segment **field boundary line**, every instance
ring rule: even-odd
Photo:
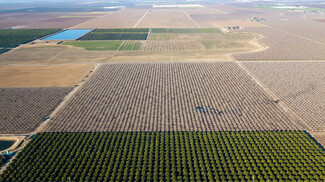
[[[138,21],[133,27],[134,28],[138,27],[137,26],[144,18],[149,12],[149,10],[147,10],[147,11]]]
[[[124,39],[116,51],[120,51],[120,49],[125,42],[125,41]]]
[[[104,18],[103,17],[111,15],[115,13],[115,12],[119,12],[121,9],[120,10],[112,12],[108,14],[102,15],[104,16],[100,16],[98,17],[87,21],[73,26],[66,29],[72,29],[78,26],[82,25],[91,21],[96,20],[100,18]],[[93,28],[91,29],[96,29],[94,28]]]
[[[290,35],[298,37],[303,39],[308,40],[315,43],[325,46],[325,43],[320,42],[306,37],[299,35],[297,35],[297,34],[286,31],[272,26],[270,26],[271,28],[282,32],[285,33],[286,33]]]
[[[94,68],[89,76],[80,83],[75,87],[73,89],[70,93],[65,96],[55,109],[49,116],[50,118],[43,122],[36,128],[34,132],[30,133],[32,134],[35,134],[41,132],[43,132],[44,127],[48,124],[59,111],[66,106],[66,105],[75,94],[76,93],[81,89],[84,84],[91,76],[97,69],[100,64],[96,64],[94,67]]]
[[[188,18],[198,27],[196,28],[201,28],[201,27],[195,20],[191,18],[189,14],[187,12],[186,13],[184,9],[183,12],[187,17]]]
[[[291,110],[287,104],[285,103],[275,94],[266,86],[252,73],[243,65],[240,62],[236,61],[235,62],[250,78],[251,76],[251,79],[269,95],[274,102],[278,102],[276,103],[286,112],[297,122],[301,125],[309,132],[310,132],[314,131],[309,127],[305,121],[300,118],[295,112]],[[296,124],[298,123],[293,123]]]

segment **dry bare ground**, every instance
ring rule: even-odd
[[[78,25],[73,27],[74,28],[103,28],[101,29],[110,28],[132,28],[142,17],[147,11],[147,9],[122,9],[124,10],[117,11],[102,17],[98,18],[92,20]]]
[[[57,131],[64,132],[134,131],[216,131],[269,130],[294,130],[302,128],[274,102],[270,99],[262,89],[250,79],[248,75],[232,62],[220,62],[218,63],[179,63],[165,64],[161,63],[141,64],[102,64],[91,76],[77,92],[46,126],[44,131],[53,132]]]
[[[27,133],[33,131],[55,108],[64,97],[68,93],[73,89],[70,87],[57,87],[55,88],[46,87],[42,88],[0,88],[0,133],[4,134],[7,133]]]
[[[72,64],[68,65],[64,64],[65,65],[38,66],[40,65],[26,66],[0,66],[0,87],[66,87],[73,86],[79,84],[86,75],[93,69],[94,65],[90,64]]]
[[[264,51],[260,52],[251,53],[233,54],[234,58],[240,61],[251,60],[321,60],[325,59],[325,45],[319,44],[309,40],[299,37],[290,34],[270,27],[262,27],[258,28],[250,28],[243,31],[254,32],[258,33],[266,37],[258,41],[270,47]]]
[[[148,12],[148,13],[139,23],[136,28],[197,28],[196,24],[190,19],[187,16],[182,9],[153,9],[153,10]]]
[[[0,65],[6,65],[17,64],[21,65],[26,64],[63,64],[80,63],[91,64],[101,62],[106,62],[110,58],[114,56],[114,52],[110,51],[87,51],[81,48],[74,48],[63,46],[43,46],[39,47],[28,47],[24,48],[24,47],[18,49],[14,51],[3,54],[0,55]]]
[[[318,18],[323,17],[325,20],[325,14],[321,15],[305,14],[303,17],[301,12],[274,12],[270,11],[272,12],[267,12],[265,16],[264,14],[263,17],[267,20],[263,23],[274,28],[291,33],[298,36],[304,37],[311,40],[320,42],[324,44],[325,44],[325,28],[324,23],[318,21],[314,21],[313,18],[318,16]]]
[[[8,28],[16,26],[23,26],[23,28],[31,29],[40,28],[68,28],[72,26],[77,25],[86,21],[96,18],[97,14],[93,15],[90,11],[89,15],[87,14],[83,14],[81,15],[77,13],[51,13],[29,12],[23,12],[21,13],[6,13],[0,14],[0,28]],[[98,16],[104,12],[99,12]]]
[[[325,80],[324,82],[325,74],[325,62],[244,62],[243,65],[249,69],[252,73],[270,89],[298,115],[309,127],[313,131],[325,131],[325,112],[324,114],[325,106]]]

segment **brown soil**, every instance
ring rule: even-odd
[[[142,17],[147,11],[147,9],[127,9],[118,11],[112,13],[89,21],[73,27],[74,28],[132,28]]]
[[[41,66],[0,66],[0,87],[62,87],[73,86],[80,83],[89,72],[93,69],[94,65],[90,64],[72,64],[68,65],[63,65]]]
[[[197,28],[196,24],[191,21],[183,11],[184,10],[176,9],[154,9],[147,14],[137,26],[137,28]]]

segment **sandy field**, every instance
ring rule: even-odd
[[[31,29],[42,28],[69,28],[75,25],[77,25],[90,20],[96,18],[96,16],[101,16],[107,13],[111,13],[112,12],[108,12],[104,13],[100,12],[96,14],[92,14],[91,11],[89,14],[67,13],[42,13],[38,12],[32,13],[33,12],[29,12],[25,13],[12,13],[0,14],[0,28],[9,28],[17,26],[21,26],[21,28]]]
[[[137,28],[198,28],[198,26],[189,18],[184,10],[180,9],[155,9],[153,10],[148,12],[145,17],[141,20],[137,26]]]
[[[143,16],[147,11],[147,9],[122,9],[122,10],[114,12],[105,16],[100,17],[73,27],[74,28],[103,28],[101,29],[108,28],[132,28]]]
[[[62,87],[73,86],[79,84],[90,72],[95,66],[91,64],[73,64],[71,65],[64,65],[42,66],[0,66],[0,87],[6,88],[7,87]]]
[[[248,18],[242,17],[238,17],[238,18],[228,15],[208,14],[195,14],[190,16],[202,27],[209,28],[222,28],[226,26],[239,26],[244,28],[247,27],[263,27],[266,26],[260,23],[250,21]]]

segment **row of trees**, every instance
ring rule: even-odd
[[[254,83],[248,75],[232,62],[218,62],[214,63],[173,63],[167,64],[163,63],[119,64],[101,64],[64,107],[44,129],[49,132],[64,131],[76,132],[143,131],[230,131],[273,130],[295,130],[299,128],[290,116],[280,108],[276,102],[272,101],[258,85]],[[205,112],[199,111],[198,107],[203,107]]]
[[[253,132],[115,132],[93,133],[45,133],[37,134],[34,138],[8,167],[0,177],[1,181],[66,181],[70,179],[74,181],[133,181],[137,180],[148,181],[167,181],[172,180],[191,181],[240,180],[251,180],[254,176],[255,180],[325,180],[325,152],[305,133],[301,131],[257,131]]]
[[[53,110],[58,104],[73,88],[67,87],[47,87],[45,88],[0,88],[0,101],[1,105],[0,114],[0,133],[19,133],[30,132],[34,130]]]
[[[0,48],[13,48],[19,45],[19,44],[23,44],[44,36],[51,34],[60,30],[61,29],[18,29],[14,30],[4,29],[2,30],[0,30]]]

